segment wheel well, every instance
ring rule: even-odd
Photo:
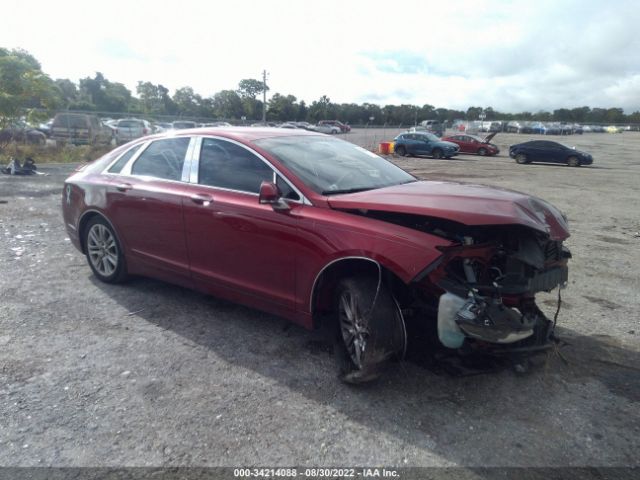
[[[382,281],[401,305],[408,297],[409,289],[394,273],[374,260],[363,258],[347,258],[335,262],[326,267],[315,281],[311,299],[311,311],[313,319],[314,328],[319,328],[323,321],[327,319],[333,308],[333,300],[335,296],[335,290],[340,279],[353,276],[371,276],[377,278],[380,272],[382,276]]]

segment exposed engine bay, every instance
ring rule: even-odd
[[[413,291],[416,303],[429,307],[436,314],[438,339],[445,347],[457,349],[468,343],[534,348],[548,343],[553,334],[554,323],[547,318],[535,303],[535,293],[548,292],[566,285],[568,278],[567,262],[571,255],[561,241],[552,240],[545,233],[520,225],[480,226],[469,227],[452,221],[411,215],[369,211],[365,214],[445,238],[453,242],[450,246],[439,248],[444,254],[415,278]]]

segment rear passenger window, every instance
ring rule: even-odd
[[[140,156],[133,164],[131,172],[134,175],[142,175],[171,180],[181,180],[182,176],[182,171],[190,138],[186,137],[165,139],[154,141]]]
[[[246,149],[238,145],[224,140],[205,138],[202,144],[199,165],[198,184],[252,193],[258,193],[262,180],[273,181],[273,171],[266,163]]]
[[[120,173],[125,164],[128,162],[139,149],[141,145],[139,144],[130,149],[126,152],[109,168],[108,172],[111,173],[116,173],[114,174]]]

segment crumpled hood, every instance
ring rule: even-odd
[[[420,181],[362,192],[332,196],[327,199],[332,209],[372,210],[421,215],[451,220],[466,225],[502,225],[515,224],[527,226],[548,234],[552,240],[563,240],[569,237],[568,225],[561,212],[552,205],[541,199],[518,192],[481,185],[434,181]]]

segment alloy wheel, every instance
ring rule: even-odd
[[[115,238],[109,229],[104,224],[96,223],[90,229],[87,236],[87,250],[89,259],[95,270],[103,276],[108,277],[114,274],[118,266],[118,248]]]

